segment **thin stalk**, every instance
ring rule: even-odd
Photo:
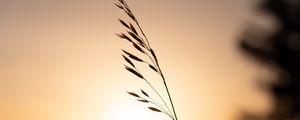
[[[158,65],[159,64],[156,64],[155,60],[148,54],[146,54],[150,59],[152,61],[153,65],[155,65],[158,69],[161,76],[162,76],[161,70],[160,69]],[[170,113],[171,113],[171,112],[168,106],[164,100],[163,101],[163,102],[166,107]],[[162,98],[161,97],[161,99],[162,99]]]
[[[147,53],[145,53],[150,59],[153,65],[156,67],[157,71],[160,75],[163,81],[165,88],[167,92],[170,103],[172,107],[173,112],[173,116],[172,114],[168,106],[165,101],[155,88],[154,88],[146,78],[143,78],[152,89],[153,89],[163,102],[165,106],[168,110],[168,113],[163,109],[164,107],[160,104],[163,108],[160,109],[164,110],[165,111],[163,112],[170,116],[173,120],[178,120],[174,105],[168,88],[165,78],[160,67],[157,59],[153,52],[153,51],[149,43],[148,39],[140,25],[136,17],[132,13],[130,8],[124,0],[119,1],[125,6],[124,10],[133,20],[138,27],[140,32],[142,33],[145,39],[144,39],[138,35],[136,36],[140,37],[143,42],[146,42],[145,47],[148,51],[149,52],[151,52],[151,56]],[[135,68],[137,72],[141,73],[140,72]],[[174,114],[175,118],[173,117]],[[146,63],[148,63],[150,65],[147,61]],[[158,105],[156,106],[158,106],[161,107]]]
[[[152,90],[156,91],[155,92],[165,104],[166,104],[166,103],[162,97],[159,93],[152,85],[145,77],[144,79],[149,86],[150,86]],[[136,71],[140,74],[142,73],[139,71],[139,70],[134,67]],[[167,109],[169,109],[168,106]],[[171,117],[172,118],[174,119],[175,118]],[[170,110],[169,112],[171,113]]]
[[[175,120],[178,120],[176,113],[175,108],[173,104],[173,103],[169,90],[164,77],[162,73],[162,76],[164,84],[165,87],[170,101],[173,111],[175,118]]]
[[[167,115],[173,120],[175,120],[175,118],[171,115],[172,114],[167,111],[161,106],[160,105],[159,103],[154,101],[154,102],[151,101],[149,102],[157,106],[164,111],[161,112]],[[152,100],[154,100],[153,98]],[[159,105],[158,106],[158,104],[159,104]]]
[[[134,21],[137,25],[139,29],[145,38],[147,44],[150,51],[150,47],[151,48],[147,37],[141,27],[137,19],[138,18],[134,19]],[[130,10],[130,8],[124,0],[124,5],[126,5],[126,7]],[[130,12],[133,16],[133,13],[131,11],[127,11]]]
[[[167,113],[171,115],[170,117],[174,120],[174,115],[173,117],[172,112],[171,113],[168,107],[167,110],[164,111],[169,112]],[[154,98],[149,97],[151,100],[157,103],[163,107],[160,103],[153,99]]]
[[[175,120],[178,120],[174,105],[172,99],[167,85],[166,82],[165,78],[159,65],[158,60],[155,60],[155,62],[156,64],[161,77],[162,77],[164,85],[168,95],[169,99],[170,102],[172,107],[173,113],[175,117]]]
[[[164,86],[166,87],[167,91],[172,107],[176,120],[177,120],[173,104],[171,99],[170,96],[169,90],[167,88],[166,83],[162,74],[159,66],[157,61],[153,60],[152,56],[151,58],[148,54],[146,54],[151,60],[152,62],[159,70],[164,82]],[[146,47],[150,52],[151,48],[151,47],[147,37],[144,32],[139,23],[136,17],[135,17],[134,21],[138,27],[140,31],[143,35],[145,38],[146,44],[147,42],[147,47]],[[164,99],[162,98],[160,94],[158,94],[158,93],[155,89],[156,93],[157,93],[164,103],[169,112],[170,112],[170,110]],[[126,5],[126,7],[130,10],[130,8],[124,0],[124,5]],[[127,11],[129,12],[133,15],[134,14],[130,11]],[[150,84],[148,81],[146,82],[149,84]],[[151,86],[153,85],[149,85]]]
[[[170,102],[173,110],[173,114],[174,114],[176,120],[178,120],[175,109],[170,93],[167,85],[166,82],[165,78],[161,70],[161,68],[160,68],[157,60],[155,60],[156,65],[159,70],[161,76],[163,80],[164,85],[166,89]],[[134,20],[138,27],[141,32],[145,38],[146,41],[149,49],[150,51],[151,47],[149,43],[148,39],[140,25],[136,17]],[[125,1],[126,8],[127,6],[129,10],[130,8]],[[152,63],[153,61],[152,57],[151,57],[147,54],[151,59]],[[164,100],[163,100],[166,106],[167,106],[167,105]],[[133,15],[131,12],[130,13]]]
[[[149,49],[150,51],[151,47],[150,45],[147,37],[144,33],[138,21],[136,19],[135,21],[136,23],[141,32],[145,38],[146,41]]]
[[[175,120],[175,118],[174,118],[169,114],[165,112],[162,112],[169,116],[172,120]]]

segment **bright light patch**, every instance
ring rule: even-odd
[[[111,107],[108,111],[107,109],[107,114],[103,114],[105,115],[104,119],[107,120],[149,120],[160,119],[164,119],[168,120],[168,118],[164,118],[167,116],[161,113],[155,112],[150,111],[146,106],[137,103],[133,103],[133,104],[116,105]]]

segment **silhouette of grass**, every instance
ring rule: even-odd
[[[120,9],[129,17],[131,22],[125,22],[124,20],[118,19],[121,24],[121,25],[125,27],[127,31],[124,33],[116,34],[119,38],[124,39],[131,43],[136,50],[142,53],[148,57],[151,62],[148,62],[133,54],[124,50],[122,55],[124,59],[130,66],[125,65],[125,69],[136,76],[144,80],[159,97],[161,99],[162,103],[161,103],[157,101],[151,97],[143,90],[139,91],[143,94],[141,95],[136,94],[138,93],[132,92],[127,92],[130,96],[136,97],[139,102],[147,103],[153,105],[154,107],[151,106],[147,108],[154,112],[159,112],[167,115],[173,120],[178,120],[177,117],[173,103],[165,78],[159,64],[158,60],[154,51],[151,47],[149,43],[148,39],[140,25],[137,19],[132,12],[130,8],[125,0],[119,0],[119,2],[114,4]],[[168,99],[170,103],[172,108],[172,113],[166,102],[166,101],[150,82],[142,74],[137,68],[133,61],[137,62],[141,62],[147,64],[151,70],[152,70],[158,74],[159,74],[163,82],[166,91],[168,95]]]

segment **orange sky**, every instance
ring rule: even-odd
[[[117,39],[114,34],[122,31],[123,29],[116,19],[119,17],[125,19],[123,13],[114,6],[112,0],[0,0],[0,120],[7,120],[125,120],[140,120],[165,119],[166,117],[160,114],[148,111],[145,105],[137,102],[133,98],[126,94],[126,91],[136,91],[142,88],[149,89],[144,82],[126,72],[123,68],[123,60],[120,54],[120,48],[130,49],[127,42]],[[255,85],[255,80],[262,77],[263,70],[249,61],[238,51],[236,43],[238,36],[249,21],[265,22],[262,18],[258,18],[254,10],[255,1],[249,0],[128,0],[131,7],[138,18],[156,52],[170,89],[178,115],[179,120],[236,120],[240,109],[248,109],[254,111],[267,111],[270,107],[270,100],[265,93],[257,89]],[[156,85],[161,82],[154,81]]]

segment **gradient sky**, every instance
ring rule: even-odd
[[[165,119],[164,115],[148,111],[145,105],[137,102],[133,98],[126,94],[126,91],[137,91],[141,88],[149,89],[144,82],[136,78],[123,69],[123,60],[120,54],[120,48],[130,49],[128,43],[117,38],[113,35],[124,30],[118,22],[117,18],[127,19],[122,12],[115,7],[112,0],[0,0],[0,120],[141,120]],[[152,45],[156,52],[170,89],[178,115],[179,120],[235,120],[239,115],[241,110],[247,110],[259,112],[264,112],[270,110],[270,99],[266,93],[258,89],[255,85],[257,79],[261,79],[265,70],[248,61],[246,57],[238,51],[237,44],[239,35],[249,22],[265,22],[265,20],[255,13],[254,7],[257,2],[253,0],[127,0],[136,15],[149,38]],[[154,81],[157,86],[161,82]]]

